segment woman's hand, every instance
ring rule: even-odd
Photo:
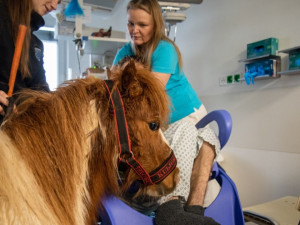
[[[0,115],[4,116],[5,114],[5,112],[3,106],[8,106],[9,102],[7,98],[8,96],[6,93],[0,90]]]

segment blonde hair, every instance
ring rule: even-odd
[[[182,67],[182,59],[180,51],[176,44],[170,39],[166,36],[165,31],[165,26],[160,6],[157,0],[132,0],[128,3],[127,7],[127,11],[131,9],[139,9],[143,10],[152,16],[154,25],[154,30],[153,35],[149,42],[147,43],[146,47],[146,51],[139,46],[133,45],[133,47],[137,57],[143,60],[143,61],[147,67],[151,67],[151,58],[154,51],[158,45],[161,40],[164,40],[170,42],[175,47],[178,57],[179,62],[179,66]]]
[[[17,37],[18,33],[18,28],[20,24],[27,26],[27,29],[25,38],[20,59],[19,68],[20,73],[21,71],[22,77],[23,79],[31,76],[28,65],[29,63],[29,52],[30,48],[31,30],[30,24],[31,18],[31,13],[33,9],[33,5],[32,0],[6,0],[8,8],[9,15],[11,23],[11,34],[14,42],[16,42]]]

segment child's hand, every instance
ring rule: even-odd
[[[8,96],[6,93],[0,90],[0,115],[4,116],[5,115],[5,111],[4,108],[6,108],[8,106],[9,102],[7,98]]]

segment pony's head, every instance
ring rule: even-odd
[[[162,129],[166,127],[169,111],[168,98],[163,86],[143,65],[132,59],[129,59],[120,65],[114,72],[109,72],[109,76],[114,82],[123,100],[129,132],[132,154],[121,153],[120,158],[123,164],[122,179],[123,181],[122,190],[127,190],[133,181],[138,181],[141,188],[137,194],[143,194],[153,196],[161,196],[167,194],[172,191],[179,180],[179,171],[176,167],[176,160],[167,142],[162,133]]]

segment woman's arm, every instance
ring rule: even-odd
[[[153,75],[159,80],[160,80],[164,87],[165,87],[171,75],[172,74],[160,73],[156,72],[152,72]]]

